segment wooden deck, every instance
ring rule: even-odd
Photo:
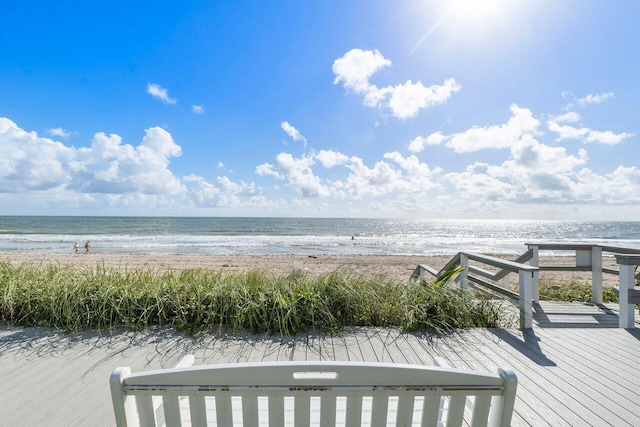
[[[640,420],[640,329],[617,329],[616,305],[599,307],[586,304],[565,304],[543,303],[535,307],[534,328],[524,333],[517,329],[473,329],[443,337],[375,328],[352,328],[339,337],[310,332],[292,337],[270,337],[245,333],[192,338],[168,330],[122,333],[113,335],[90,333],[63,335],[47,329],[0,327],[0,426],[106,426],[114,424],[108,384],[109,375],[116,366],[129,366],[135,371],[172,367],[184,354],[195,354],[197,364],[271,360],[347,360],[426,364],[431,365],[434,356],[442,356],[454,367],[493,372],[498,366],[513,367],[519,380],[513,425],[550,426],[639,426]]]

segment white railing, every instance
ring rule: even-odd
[[[411,277],[412,280],[424,279],[427,273],[437,278],[442,276],[447,270],[457,265],[465,268],[459,275],[459,283],[463,289],[468,287],[470,281],[490,288],[495,291],[511,297],[517,296],[504,287],[500,288],[490,284],[474,276],[469,275],[470,272],[483,276],[492,280],[498,280],[506,276],[510,273],[519,273],[519,291],[517,297],[520,314],[520,327],[524,329],[532,329],[533,319],[532,305],[533,295],[533,290],[538,288],[538,267],[522,263],[523,259],[529,258],[531,254],[525,253],[515,261],[510,261],[490,256],[466,252],[458,252],[439,272],[428,265],[418,265]],[[493,273],[475,266],[470,266],[468,261],[473,261],[498,268],[499,272]]]
[[[518,301],[521,328],[532,328],[532,302],[539,302],[539,271],[566,271],[591,272],[592,280],[592,302],[600,305],[603,300],[602,290],[603,274],[619,275],[619,287],[613,287],[618,292],[620,309],[619,324],[621,328],[634,328],[635,305],[640,303],[640,286],[635,286],[635,280],[640,277],[634,273],[640,263],[640,249],[593,244],[553,243],[527,243],[528,251],[513,261],[467,252],[458,252],[442,269],[437,270],[427,265],[418,265],[410,278],[424,280],[427,274],[439,278],[450,268],[458,265],[465,268],[458,277],[461,288],[467,288],[470,282]],[[575,265],[540,265],[540,251],[571,251],[575,253]],[[519,290],[518,295],[508,289],[508,276],[512,273],[519,273]],[[606,252],[615,257],[618,265],[618,270],[603,267],[603,256]],[[494,267],[499,270],[494,272],[469,264],[470,260]],[[480,279],[478,275],[496,282],[502,280],[502,285],[498,286]]]
[[[539,267],[539,271],[591,271],[592,279],[592,303],[601,304],[603,300],[602,295],[602,281],[603,273],[618,275],[619,271],[603,268],[603,253],[609,253],[616,255],[620,254],[635,255],[640,255],[640,249],[590,244],[552,243],[527,243],[528,250],[532,250],[533,254],[530,265]],[[571,251],[575,253],[575,266],[540,266],[539,252],[544,250],[549,251]],[[534,301],[539,301],[539,289],[536,284],[533,291],[533,297]]]
[[[615,255],[617,264],[619,265],[619,328],[631,328],[635,327],[635,305],[640,303],[640,287],[635,287],[635,281],[636,277],[635,272],[636,267],[640,265],[640,255],[619,254]]]

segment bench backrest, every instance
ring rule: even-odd
[[[344,425],[348,427],[365,425],[386,426],[388,421],[397,426],[432,425],[461,426],[464,417],[471,426],[510,426],[518,379],[513,372],[500,369],[497,374],[480,373],[443,367],[357,362],[274,362],[199,366],[138,373],[132,374],[129,368],[117,368],[111,376],[111,389],[117,426],[189,425],[246,426],[318,425],[323,426]]]

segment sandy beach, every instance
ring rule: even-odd
[[[39,253],[0,253],[0,260],[8,261],[14,264],[29,263],[33,264],[50,263],[62,265],[93,266],[99,264],[120,269],[129,269],[146,268],[154,270],[172,269],[178,271],[190,268],[206,268],[232,272],[257,270],[277,274],[289,274],[293,268],[302,266],[310,274],[327,274],[339,269],[366,275],[383,275],[389,278],[402,281],[407,281],[418,264],[425,264],[439,269],[451,259],[452,255],[427,256],[411,255],[330,255],[258,254],[254,255],[242,254],[127,254],[118,253],[62,254]],[[590,272],[555,271],[541,273],[540,277],[541,281],[548,280],[565,283],[575,280],[590,281]],[[571,265],[575,262],[573,257],[569,256],[554,257],[550,256],[541,256],[541,265]],[[605,274],[602,279],[605,285],[617,284],[618,276]],[[604,257],[603,266],[608,268],[617,269],[614,257]],[[512,256],[500,255],[502,259],[514,259],[517,255]],[[517,282],[517,274],[511,277],[512,282]]]

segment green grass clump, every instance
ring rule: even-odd
[[[53,327],[71,331],[90,329],[112,330],[123,327],[137,329],[155,326],[171,326],[190,333],[205,331],[218,326],[227,326],[234,330],[249,329],[255,332],[292,334],[310,327],[335,332],[346,326],[380,326],[414,330],[426,329],[439,332],[460,328],[501,326],[503,322],[499,307],[493,302],[475,300],[470,293],[439,283],[402,284],[382,277],[367,277],[343,271],[321,276],[274,276],[258,271],[243,273],[227,273],[206,269],[191,269],[180,272],[137,269],[124,271],[99,265],[94,268],[23,264],[16,267],[7,261],[0,261],[0,324]]]
[[[583,283],[575,281],[570,282],[562,284],[551,282],[540,283],[540,300],[572,302],[592,302],[592,286],[588,283]],[[611,286],[602,286],[603,303],[618,303],[618,297]]]
[[[547,301],[576,302],[592,302],[592,288],[591,284],[584,282],[572,281],[568,283],[544,282],[540,282],[539,287],[539,292],[540,300]],[[609,286],[602,286],[603,303],[618,303],[618,297],[615,293],[613,287]],[[514,289],[517,293],[517,284]]]

